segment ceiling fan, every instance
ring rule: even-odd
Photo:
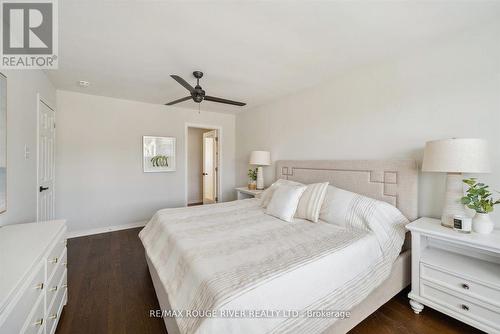
[[[208,101],[239,106],[245,106],[246,103],[205,95],[205,92],[199,84],[199,80],[203,77],[203,72],[199,71],[194,71],[193,74],[197,80],[197,84],[194,88],[187,82],[182,78],[176,75],[171,75],[171,77],[190,92],[190,96],[175,100],[164,105],[173,105],[191,99],[196,103],[200,103],[205,100]]]

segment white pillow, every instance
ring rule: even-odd
[[[378,226],[389,225],[406,225],[409,221],[397,208],[390,204],[332,186],[328,186],[325,198],[321,209],[319,218],[325,222],[348,228],[360,228],[368,230],[373,230],[379,228]]]
[[[349,206],[349,205],[357,194],[352,192],[347,191],[330,185],[327,188],[325,196],[320,213],[319,218],[323,221],[343,227],[345,227],[346,223],[346,216]]]
[[[273,196],[274,191],[280,186],[283,185],[293,185],[298,186],[303,184],[297,182],[291,181],[284,179],[279,179],[276,181],[268,188],[262,193],[260,197],[261,201],[261,206],[265,208],[267,207]]]
[[[306,219],[311,221],[317,223],[319,219],[320,211],[322,207],[329,183],[327,182],[321,183],[309,184],[300,199],[295,216],[298,218]]]
[[[266,214],[268,214],[288,222],[292,222],[294,216],[298,206],[300,198],[305,190],[307,186],[299,185],[283,184],[276,188],[273,192],[272,197],[268,205],[266,210]]]

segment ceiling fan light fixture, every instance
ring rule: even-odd
[[[246,103],[219,98],[218,97],[206,96],[205,92],[199,84],[199,80],[203,77],[203,72],[199,71],[194,71],[193,75],[197,80],[196,86],[193,88],[189,83],[179,76],[175,75],[171,75],[172,78],[189,91],[191,96],[175,100],[164,105],[173,105],[191,99],[196,103],[200,103],[205,100],[213,102],[226,104],[238,106],[245,106]]]

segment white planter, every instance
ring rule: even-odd
[[[482,234],[487,234],[491,233],[494,227],[494,224],[489,215],[490,214],[484,213],[476,213],[476,214],[473,219],[472,226],[474,232]]]

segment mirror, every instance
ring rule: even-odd
[[[0,213],[6,212],[7,206],[7,186],[6,182],[7,172],[7,80],[5,76],[0,73]]]

